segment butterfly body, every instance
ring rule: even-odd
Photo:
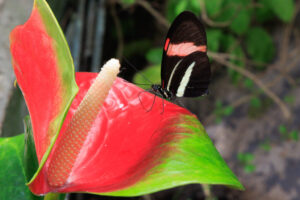
[[[176,17],[169,30],[164,45],[162,62],[161,73],[161,85],[152,85],[152,90],[167,99],[171,100],[177,97],[196,97],[201,96],[207,93],[211,75],[209,62],[206,51],[207,51],[207,45],[205,29],[202,24],[193,13],[186,11]]]
[[[161,85],[155,84],[151,86],[153,92],[160,95],[164,98],[170,100],[174,100],[175,98],[174,94],[166,89],[164,89]]]

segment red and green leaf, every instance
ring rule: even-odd
[[[51,191],[62,192],[69,192],[80,191],[110,195],[125,196],[131,196],[140,195],[188,183],[199,183],[224,184],[239,188],[243,188],[217,152],[198,120],[186,110],[176,105],[156,97],[152,110],[148,112],[142,105],[149,108],[154,101],[155,95],[148,93],[141,93],[143,90],[121,79],[117,79],[109,93],[90,131],[81,151],[72,167],[72,171],[65,184],[60,187],[53,187],[44,175],[48,173],[51,162],[60,162],[52,159],[57,149],[59,142],[63,140],[67,125],[97,74],[93,73],[76,73],[76,81],[80,88],[79,92],[72,104],[57,141],[42,171],[37,178],[30,186],[32,191],[39,194]],[[69,163],[59,163],[58,168],[62,166],[67,167]],[[60,177],[59,173],[55,176]]]
[[[144,91],[136,86],[118,78],[111,89],[92,126],[89,130],[78,155],[66,150],[82,138],[67,138],[66,133],[70,120],[97,75],[93,73],[76,73],[76,81],[80,91],[72,102],[72,100],[77,90],[74,74],[74,70],[69,50],[62,33],[50,9],[44,0],[35,0],[32,15],[25,25],[16,28],[11,35],[11,46],[14,68],[18,83],[23,93],[30,112],[37,155],[40,167],[28,185],[34,194],[44,194],[50,192],[86,192],[118,196],[135,196],[190,183],[223,184],[238,188],[243,188],[221,157],[206,134],[204,129],[195,116],[185,109]],[[57,154],[61,153],[63,144],[65,153],[65,159],[54,159]],[[68,162],[68,158],[76,156],[75,162]],[[70,169],[66,177],[64,173],[66,168]],[[63,176],[65,181],[61,183],[61,178],[57,178]],[[84,120],[78,123],[84,124]],[[152,107],[150,111],[146,110]]]
[[[13,67],[16,75],[17,82],[23,93],[31,118],[37,155],[41,167],[50,152],[50,146],[55,142],[54,139],[58,134],[69,107],[78,89],[75,83],[73,61],[63,34],[54,16],[45,1],[36,0],[29,20],[23,25],[16,27],[12,32],[10,36]]]

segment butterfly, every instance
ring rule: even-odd
[[[171,100],[175,99],[177,97],[198,97],[208,93],[208,87],[211,76],[210,63],[207,54],[207,44],[206,33],[203,25],[197,17],[192,12],[184,11],[175,18],[169,30],[164,44],[161,68],[161,85],[152,85],[151,87],[153,92],[159,94],[164,98]]]

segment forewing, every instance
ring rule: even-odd
[[[178,62],[184,57],[189,55],[195,52],[206,52],[206,35],[204,27],[197,17],[191,12],[185,11],[180,14],[174,21],[171,26],[168,32],[165,42],[163,54],[161,73],[162,85],[163,88],[166,88],[171,75],[173,70]]]

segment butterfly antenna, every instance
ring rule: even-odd
[[[150,85],[152,84],[140,83],[135,83],[133,84],[140,85]]]
[[[144,75],[140,72],[139,71],[136,67],[132,64],[124,57],[123,56],[124,61],[131,67],[141,76],[147,81],[151,84],[148,85],[152,84],[153,84],[152,81],[151,81]],[[143,84],[140,84],[140,85],[144,85]],[[144,84],[145,85],[146,85],[148,84]]]

